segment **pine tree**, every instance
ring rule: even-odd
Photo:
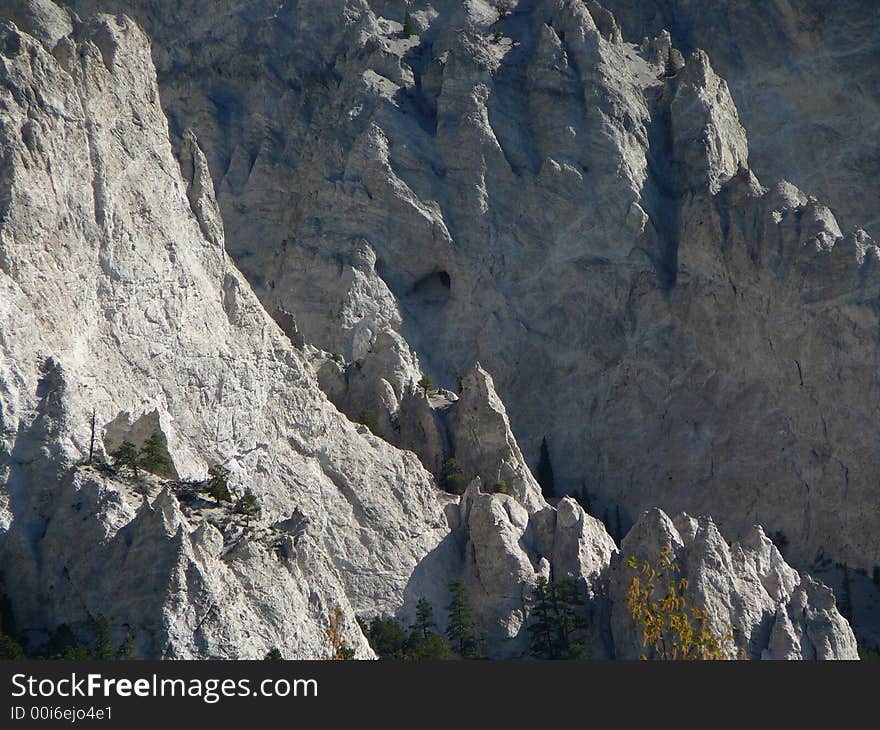
[[[411,627],[411,631],[425,640],[433,633],[436,628],[436,624],[433,614],[433,610],[429,602],[424,598],[420,598],[416,607],[416,618],[414,623]]]
[[[451,659],[453,655],[448,642],[436,632],[436,624],[433,613],[433,608],[426,599],[422,598],[417,603],[415,623],[411,626],[408,644],[408,658],[419,660],[438,659]]]
[[[592,514],[592,502],[590,494],[585,485],[582,485],[581,491],[577,494],[576,499],[577,501],[587,514]]]
[[[129,468],[133,473],[136,478],[139,474],[139,469],[140,463],[137,448],[132,442],[125,440],[111,455],[115,467],[120,468]]]
[[[554,583],[554,605],[558,634],[558,650],[556,658],[563,659],[582,659],[587,657],[587,650],[584,643],[586,624],[583,613],[584,603],[580,595],[576,582],[572,579],[567,578]]]
[[[252,516],[256,516],[260,510],[259,504],[254,493],[248,488],[240,498],[236,501],[234,509],[239,514],[245,515],[246,519],[246,525],[249,526],[249,521]]]
[[[230,473],[228,469],[219,464],[212,464],[209,468],[208,473],[209,477],[206,492],[213,499],[218,502],[228,502],[232,501],[232,496],[229,489],[228,482]]]
[[[402,624],[396,619],[392,617],[375,616],[367,625],[364,632],[372,649],[380,659],[405,659],[409,657],[409,642],[410,638]]]
[[[420,640],[410,647],[409,659],[418,660],[446,660],[453,659],[454,655],[448,642],[443,637],[436,633],[432,633],[425,639]]]
[[[478,646],[478,636],[470,602],[463,582],[459,580],[453,580],[448,583],[451,599],[447,609],[449,617],[446,633],[448,639],[454,651],[462,658],[471,659],[476,657]]]
[[[443,462],[439,481],[441,488],[448,492],[459,495],[463,493],[467,486],[467,479],[458,461],[454,458],[449,458]]]
[[[542,440],[540,450],[539,461],[537,466],[536,475],[537,480],[542,489],[542,492],[545,498],[554,498],[556,493],[554,476],[549,451],[546,435]]]
[[[140,466],[146,470],[159,476],[170,478],[173,474],[173,466],[171,461],[167,454],[167,443],[163,434],[159,431],[154,431],[141,448],[140,453]]]
[[[553,599],[553,591],[546,577],[539,575],[533,595],[534,605],[531,614],[532,620],[527,629],[531,635],[530,647],[533,655],[539,658],[548,659],[554,658],[556,653],[556,646],[557,628],[554,614]]]
[[[0,660],[20,660],[26,658],[25,653],[21,645],[8,635],[0,633]]]
[[[427,396],[429,391],[433,386],[433,380],[426,374],[422,376],[417,385],[424,391],[425,396]]]
[[[283,661],[283,656],[280,651],[277,647],[274,647],[268,651],[263,660],[272,661]]]
[[[407,10],[405,14],[403,25],[403,37],[408,38],[412,36],[417,34],[417,31],[411,13]]]
[[[95,623],[97,637],[93,654],[93,658],[97,660],[109,661],[113,659],[112,638],[109,622],[105,616],[100,615]]]

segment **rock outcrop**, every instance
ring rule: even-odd
[[[656,509],[643,514],[623,542],[610,570],[611,630],[615,654],[618,658],[633,659],[651,651],[644,648],[627,606],[627,594],[632,578],[639,572],[626,564],[630,557],[657,565],[662,549],[666,548],[679,571],[657,579],[657,598],[667,590],[665,581],[686,579],[687,587],[684,596],[689,606],[706,612],[708,629],[718,636],[734,630],[729,655],[734,659],[740,652],[751,659],[858,659],[857,644],[851,628],[838,611],[829,589],[787,565],[776,548],[759,527],[753,527],[741,542],[728,544],[710,518],[695,519],[683,513],[673,521],[664,512]]]
[[[98,614],[106,616],[116,634],[130,629],[146,656],[259,657],[275,645],[287,656],[323,656],[328,650],[325,623],[337,604],[344,612],[345,637],[361,656],[371,655],[354,619],[355,612],[398,610],[415,567],[449,533],[440,496],[416,458],[353,426],[325,399],[308,364],[267,314],[226,255],[211,183],[194,137],[188,135],[180,165],[173,155],[145,35],[124,16],[98,16],[57,41],[52,51],[8,21],[0,27],[3,179],[0,232],[0,367],[2,512],[2,570],[14,611],[36,635],[64,623],[83,631]],[[232,472],[232,489],[252,488],[263,507],[259,524],[267,527],[300,511],[310,518],[310,528],[296,540],[274,531],[268,543],[252,534],[224,535],[196,516],[184,516],[168,489],[142,505],[128,482],[79,466],[89,451],[92,410],[98,418],[97,455],[104,455],[123,438],[142,443],[146,430],[161,429],[176,471],[184,479],[203,479],[209,463],[221,462]]]
[[[136,0],[78,0],[66,4],[83,13],[97,7],[132,13],[150,32],[162,97],[175,136],[194,129],[215,179],[230,252],[269,311],[289,311],[304,340],[360,369],[333,399],[354,420],[369,412],[387,439],[407,388],[423,371],[447,388],[477,360],[491,373],[526,461],[533,466],[546,436],[558,487],[567,492],[588,491],[598,512],[620,510],[624,526],[655,503],[672,513],[713,514],[738,531],[758,522],[787,537],[789,557],[805,568],[818,552],[867,571],[880,562],[878,512],[858,507],[872,497],[878,464],[873,352],[877,327],[874,243],[864,231],[844,232],[832,213],[856,198],[848,184],[821,186],[830,165],[804,161],[787,170],[781,157],[837,149],[809,133],[793,146],[760,122],[758,168],[771,176],[759,183],[736,102],[758,87],[777,45],[744,38],[758,4],[742,3],[728,22],[672,22],[696,13],[694,4],[667,19],[674,33],[662,33],[653,3],[608,3],[620,23],[597,3],[563,0],[516,3],[505,16],[494,3],[410,3],[411,35],[404,37],[402,3],[358,0],[287,4],[229,1],[208,18],[195,0],[170,5]],[[714,32],[735,24],[737,42],[756,53],[732,91],[713,68]],[[797,31],[803,10],[784,15],[783,37],[821,42],[815,32]],[[768,100],[760,106],[799,124],[804,115]],[[677,39],[697,26],[707,53]],[[727,47],[719,55],[728,74],[741,59]],[[790,94],[814,93],[812,74],[797,82]],[[859,35],[861,57],[871,53],[871,32]],[[836,70],[817,88],[844,87]],[[808,189],[774,181],[775,175],[792,175]],[[856,1],[832,16],[858,17]],[[814,183],[829,199],[810,199]]]

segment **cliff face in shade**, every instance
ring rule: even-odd
[[[760,177],[771,180],[786,178],[831,206],[841,223],[848,227],[860,226],[876,237],[880,219],[880,194],[875,183],[880,155],[877,131],[880,106],[880,6],[863,0],[750,1],[730,3],[725,0],[674,0],[662,3],[637,0],[609,0],[603,4],[613,12],[625,35],[635,40],[668,29],[676,46],[686,53],[698,47],[708,52],[717,70],[726,79],[749,134],[752,164]]]
[[[829,208],[786,182],[764,186],[750,169],[747,135],[726,84],[703,51],[682,58],[666,33],[634,46],[603,7],[574,0],[522,2],[501,18],[495,3],[309,2],[224,2],[210,15],[199,2],[1,1],[0,64],[0,444],[0,565],[19,623],[36,644],[62,622],[88,638],[92,619],[105,614],[118,638],[131,631],[144,657],[259,657],[275,645],[290,658],[328,655],[327,618],[339,606],[345,639],[361,658],[372,655],[354,617],[397,612],[406,621],[422,595],[443,615],[449,579],[465,580],[492,657],[523,656],[537,576],[572,577],[588,606],[592,656],[625,656],[635,650],[620,626],[622,606],[615,545],[602,523],[569,497],[547,505],[530,470],[546,436],[558,489],[583,493],[593,512],[620,511],[624,529],[648,506],[714,516],[734,546],[704,517],[696,524],[713,539],[706,553],[748,555],[715,565],[726,599],[698,592],[718,626],[736,622],[755,658],[853,658],[854,640],[828,589],[789,567],[752,525],[787,536],[786,557],[801,569],[819,552],[857,566],[880,561],[875,511],[867,509],[877,464],[873,351],[880,256],[865,232],[843,234]],[[236,493],[251,487],[263,508],[253,520],[149,476],[141,487],[120,475],[85,464],[92,411],[98,415],[98,454],[160,430],[180,480],[202,479],[213,461],[226,464]],[[454,455],[471,483],[462,498],[440,492],[433,478]],[[415,385],[425,371],[443,388],[420,393]],[[785,584],[775,593],[765,585],[769,570]],[[683,546],[695,534],[675,524]]]

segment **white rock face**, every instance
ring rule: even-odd
[[[100,16],[59,41],[52,55],[33,38],[6,22],[0,32],[3,86],[0,119],[4,175],[0,232],[0,400],[2,404],[2,567],[16,613],[34,619],[28,625],[50,629],[62,622],[81,627],[102,612],[119,634],[130,626],[147,656],[259,656],[276,644],[288,656],[323,656],[329,651],[323,629],[335,605],[344,609],[346,638],[362,657],[371,654],[354,622],[354,611],[393,611],[399,607],[415,567],[449,531],[435,487],[415,458],[354,427],[325,400],[310,369],[260,305],[223,250],[222,228],[203,156],[188,134],[180,166],[173,156],[145,35],[125,17]],[[185,516],[167,490],[139,510],[130,486],[74,466],[88,453],[91,409],[107,427],[109,449],[121,427],[148,413],[167,439],[176,470],[183,478],[203,478],[209,462],[220,461],[232,471],[233,488],[251,487],[261,501],[263,538],[222,535],[196,516]],[[309,528],[297,540],[272,527],[298,510],[309,518]]]
[[[446,418],[452,449],[465,474],[471,477],[479,477],[487,487],[503,484],[505,490],[531,513],[546,506],[539,486],[525,462],[511,430],[505,407],[495,390],[491,376],[477,362],[470,372],[461,379],[461,393],[459,399],[449,408]]]

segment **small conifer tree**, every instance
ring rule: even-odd
[[[443,462],[441,469],[440,480],[440,485],[444,490],[453,494],[462,494],[467,486],[467,480],[459,463],[455,458],[449,458]]]
[[[406,11],[403,24],[403,37],[408,38],[412,36],[417,34],[417,30],[414,21],[410,12]]]
[[[132,442],[125,440],[116,450],[111,453],[111,457],[116,468],[126,468],[130,469],[136,478],[139,474],[140,461],[137,448]]]
[[[246,517],[246,525],[249,526],[250,518],[259,514],[260,508],[255,494],[248,488],[240,498],[236,502],[234,508],[236,512]]]
[[[219,464],[212,464],[209,468],[206,489],[207,494],[213,499],[218,502],[232,502],[232,496],[229,487],[229,470]]]
[[[531,614],[531,622],[527,628],[532,638],[530,643],[532,654],[537,657],[547,659],[553,658],[556,652],[556,628],[553,613],[553,599],[551,587],[546,577],[538,576],[533,595],[534,604]]]
[[[478,649],[479,637],[470,601],[463,582],[459,580],[452,580],[449,584],[451,599],[447,609],[449,616],[446,632],[447,637],[453,649],[461,658],[468,659],[476,658]]]
[[[556,496],[555,481],[552,465],[550,458],[548,442],[546,436],[542,440],[540,448],[539,460],[536,472],[536,478],[542,490],[543,495],[547,498],[551,498]]]
[[[427,396],[430,389],[432,389],[434,384],[432,380],[429,376],[425,374],[421,378],[418,383],[418,387],[422,389],[425,395]]]
[[[112,660],[114,656],[112,645],[112,636],[109,622],[105,616],[101,615],[95,622],[96,636],[96,640],[93,655],[94,659],[106,661]]]
[[[173,465],[167,454],[167,443],[163,434],[159,431],[154,431],[151,435],[145,442],[140,451],[140,466],[147,471],[160,476],[170,478],[173,474]]]

